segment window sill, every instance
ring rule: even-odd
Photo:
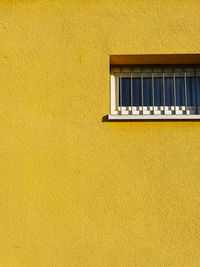
[[[108,116],[108,120],[200,120],[200,115],[113,115],[109,114]]]

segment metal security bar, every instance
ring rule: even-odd
[[[162,115],[163,116],[171,116],[200,115],[200,65],[193,66],[189,65],[183,66],[178,65],[176,66],[166,66],[129,66],[111,67],[111,76],[112,80],[111,89],[111,100],[112,106],[110,115],[126,115],[126,117],[135,116],[146,116],[150,117]]]

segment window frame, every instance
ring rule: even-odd
[[[173,77],[174,81],[177,74],[180,77],[184,77],[184,81],[188,72],[190,72],[190,76],[187,77],[197,77],[196,70],[198,66],[198,71],[200,77],[200,66],[188,65],[181,65],[147,66],[141,65],[141,67],[152,69],[152,67],[156,69],[157,67],[157,72],[150,71],[146,72],[138,71],[140,72],[133,72],[132,69],[134,67],[140,67],[138,66],[117,66],[111,67],[110,76],[110,109],[109,120],[200,120],[200,106],[187,106],[186,101],[184,106],[177,106],[176,104],[173,106],[164,106],[166,105],[159,106],[155,106],[152,102],[152,106],[126,106],[119,105],[119,87],[119,78],[139,78],[152,77],[155,78],[160,77],[164,78],[169,77]],[[162,72],[163,68],[168,69],[166,68],[174,69],[174,77],[172,76],[173,72],[167,73],[163,71]],[[112,69],[121,69],[117,72]],[[131,69],[131,71],[127,71],[126,69]],[[197,110],[197,114],[194,114],[196,110]],[[120,70],[124,68],[123,72]],[[152,75],[156,74],[154,77]],[[132,94],[131,97],[132,100]]]

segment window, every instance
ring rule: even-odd
[[[111,93],[110,110],[109,119],[188,119],[200,119],[200,65],[131,65],[127,66],[111,66]]]

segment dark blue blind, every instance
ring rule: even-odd
[[[186,100],[185,98],[185,86],[184,77],[175,77],[175,95],[174,92],[174,77],[164,77],[164,81],[162,77],[154,77],[152,82],[152,78],[144,77],[143,80],[143,106],[152,106],[154,101],[154,106],[174,106],[176,100],[176,106],[182,106],[186,105],[186,101],[188,106],[200,106],[200,77],[186,77]],[[142,106],[142,82],[141,78],[132,78],[132,93],[131,90],[131,78],[127,77],[119,78],[119,105],[126,106]],[[163,88],[163,80],[164,82],[164,91]],[[162,94],[165,93],[165,95]]]

